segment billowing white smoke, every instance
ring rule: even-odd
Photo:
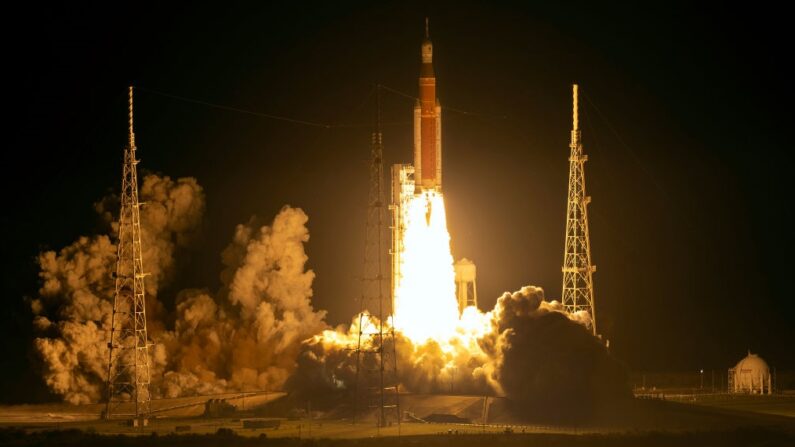
[[[215,392],[288,388],[298,393],[311,393],[313,399],[350,393],[355,384],[355,356],[349,348],[355,346],[358,317],[350,327],[331,329],[324,323],[325,312],[313,310],[311,302],[314,273],[306,268],[307,216],[302,210],[285,206],[268,226],[252,223],[237,226],[232,243],[222,252],[221,290],[215,293],[199,289],[185,289],[175,296],[174,323],[168,327],[156,292],[174,275],[176,251],[196,237],[204,209],[204,192],[194,179],[177,179],[152,175],[144,177],[140,192],[141,200],[147,202],[141,215],[144,244],[144,268],[153,274],[146,282],[149,336],[152,340],[152,391],[155,396],[171,397]],[[572,415],[572,407],[581,412],[625,391],[621,367],[608,356],[603,346],[586,330],[588,314],[567,315],[559,304],[545,301],[541,288],[528,286],[499,298],[494,309],[484,314],[474,308],[467,308],[456,328],[442,339],[409,337],[398,332],[396,349],[401,389],[415,392],[504,393],[529,414],[539,409]],[[59,252],[47,251],[39,256],[41,287],[37,298],[30,302],[39,336],[33,342],[44,380],[53,392],[71,403],[97,402],[103,397],[114,287],[111,274],[115,268],[116,249],[112,234],[81,238]],[[96,206],[103,215],[113,216],[112,200],[105,200]]]
[[[482,340],[482,345],[494,360],[493,383],[497,391],[508,396],[520,412],[535,419],[562,422],[589,421],[603,413],[615,410],[615,406],[630,396],[625,368],[608,353],[603,343],[587,329],[589,321],[587,313],[567,314],[559,303],[545,301],[542,288],[529,286],[511,294],[506,293],[498,299],[491,320],[492,329]]]
[[[526,286],[512,293],[506,292],[498,299],[493,310],[484,314],[473,308],[466,309],[457,333],[442,340],[412,339],[398,332],[396,336],[399,380],[403,391],[418,392],[493,394],[508,396],[522,413],[535,418],[555,420],[565,420],[560,416],[584,418],[592,416],[595,407],[626,396],[625,376],[622,367],[609,356],[605,348],[587,329],[588,319],[581,314],[569,315],[558,302],[545,300],[541,287]],[[357,331],[356,318],[350,327],[327,331],[305,342],[304,351],[299,359],[299,369],[289,383],[292,391],[308,393],[317,401],[324,395],[338,398],[355,390],[356,357],[349,348],[355,345]]]
[[[101,392],[100,378],[105,376],[103,359],[107,359],[106,336],[109,332],[112,304],[107,298],[113,294],[113,283],[110,278],[117,251],[107,235],[92,238],[84,237],[57,253],[50,251],[41,254],[38,260],[41,270],[40,274],[43,284],[39,291],[39,298],[32,301],[35,328],[45,335],[34,340],[35,348],[43,363],[44,380],[50,389],[70,403],[86,403],[96,399]]]
[[[44,380],[52,391],[72,403],[85,403],[98,400],[103,392],[106,374],[108,336],[110,332],[114,282],[111,275],[115,270],[116,248],[113,240],[119,224],[110,220],[111,234],[80,238],[71,245],[57,252],[49,251],[40,254],[38,260],[42,284],[38,296],[31,302],[35,328],[42,334],[34,340],[34,348],[40,360]],[[177,245],[185,245],[197,229],[204,210],[204,193],[194,178],[176,179],[154,175],[144,177],[139,199],[146,203],[141,212],[142,237],[147,247],[143,254],[143,262],[146,270],[151,273],[151,281],[147,280],[147,305],[150,333],[157,335],[163,327],[158,316],[163,312],[157,298],[157,288],[160,282],[167,279],[172,272],[174,251]],[[114,200],[110,196],[96,205],[97,211],[107,219],[115,214],[111,206]],[[153,367],[156,372],[163,367],[165,358],[162,347],[153,348]]]
[[[224,251],[223,258],[226,268],[222,276],[226,286],[219,295],[225,295],[226,303],[218,303],[206,293],[199,291],[184,291],[177,299],[177,323],[167,342],[171,358],[164,382],[164,391],[167,396],[225,390],[255,390],[280,388],[294,369],[301,342],[326,328],[324,321],[325,312],[315,312],[311,304],[313,272],[305,269],[307,257],[303,246],[310,236],[305,225],[308,219],[303,210],[284,206],[270,226],[238,225],[232,244]]]
[[[140,201],[145,202],[141,214],[144,268],[151,274],[146,280],[148,330],[154,344],[151,351],[153,394],[170,396],[231,390],[274,388],[281,386],[294,368],[301,341],[325,329],[324,312],[314,312],[310,302],[314,272],[305,270],[307,257],[303,247],[310,236],[306,227],[307,217],[300,209],[284,207],[270,226],[238,225],[232,242],[222,255],[225,268],[221,276],[225,286],[215,296],[204,290],[188,289],[177,294],[174,328],[166,328],[165,310],[157,298],[158,289],[172,278],[175,267],[175,251],[191,243],[198,233],[205,206],[204,193],[195,179],[147,175],[140,186]],[[39,255],[41,286],[38,296],[30,302],[38,335],[34,345],[45,383],[54,393],[75,404],[99,401],[103,396],[107,371],[107,340],[110,332],[116,255],[115,234],[119,225],[108,218],[118,215],[118,200],[110,196],[96,205],[97,211],[109,221],[112,234],[81,238],[59,252],[47,251]]]

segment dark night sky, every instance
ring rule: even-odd
[[[480,308],[490,309],[500,293],[528,284],[543,286],[551,299],[560,295],[570,112],[570,83],[579,82],[585,95],[582,116],[589,193],[597,307],[601,325],[614,353],[634,370],[668,371],[727,368],[751,348],[780,369],[795,368],[790,341],[795,339],[795,302],[792,290],[792,98],[789,25],[783,10],[726,7],[695,9],[687,3],[626,7],[597,4],[513,7],[497,4],[406,2],[379,5],[319,2],[290,6],[130,6],[124,11],[101,6],[31,7],[5,14],[17,26],[4,28],[7,120],[5,153],[3,233],[2,399],[19,400],[19,390],[39,386],[29,372],[30,312],[23,298],[37,293],[35,255],[42,249],[57,249],[98,228],[92,204],[118,186],[126,131],[126,85],[139,85],[135,124],[142,169],[174,176],[195,176],[207,193],[205,236],[175,284],[160,295],[166,303],[181,286],[218,288],[221,249],[230,241],[235,225],[257,215],[270,220],[284,203],[302,207],[310,217],[309,261],[316,274],[314,306],[328,310],[330,323],[346,322],[356,310],[357,276],[361,272],[369,131],[365,125],[323,130],[182,102],[153,93],[159,91],[245,109],[328,123],[367,124],[373,111],[368,95],[376,81],[415,95],[424,15],[430,16],[441,105],[477,113],[468,115],[446,110],[443,123],[445,188],[454,256],[471,258],[478,264]],[[386,162],[411,162],[411,102],[397,95],[384,95]]]

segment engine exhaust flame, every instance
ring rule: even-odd
[[[450,246],[450,238],[447,228],[444,200],[441,192],[425,191],[409,200],[407,207],[400,265],[401,275],[398,279],[395,292],[395,318],[396,328],[415,343],[421,343],[429,339],[445,339],[455,334],[459,322],[458,307],[455,294],[455,274]]]

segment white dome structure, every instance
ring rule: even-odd
[[[756,354],[752,354],[749,349],[748,355],[737,363],[734,368],[729,369],[729,388],[730,392],[739,393],[762,394],[772,394],[772,385],[770,369],[765,361]]]

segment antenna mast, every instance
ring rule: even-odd
[[[360,306],[358,338],[356,350],[356,378],[354,402],[354,424],[360,410],[364,408],[376,410],[377,424],[378,428],[388,426],[394,420],[400,426],[399,393],[397,375],[394,326],[389,317],[393,312],[391,304],[387,307],[388,298],[385,269],[388,246],[386,241],[387,233],[383,183],[383,151],[380,102],[381,87],[379,84],[376,88],[376,121],[371,143],[370,183],[367,212],[367,221],[365,241],[364,274],[362,281],[362,294]]]
[[[591,260],[587,206],[592,198],[586,195],[584,163],[589,159],[583,152],[581,141],[581,132],[579,128],[578,93],[578,84],[573,84],[573,128],[571,132],[570,155],[570,165],[568,189],[565,244],[563,268],[562,304],[569,313],[585,311],[590,315],[593,334],[597,334],[594,302],[593,275],[596,269]]]
[[[114,416],[133,416],[133,426],[143,426],[147,424],[150,411],[150,375],[145,303],[145,287],[144,278],[148,275],[143,271],[140,217],[140,206],[138,192],[136,148],[133,126],[133,86],[128,89],[128,144],[124,156],[118,236],[118,251],[115,278],[115,292],[110,339],[108,346],[107,402],[104,416],[109,419]],[[135,405],[130,409],[130,402]],[[117,411],[123,406],[124,411]]]

